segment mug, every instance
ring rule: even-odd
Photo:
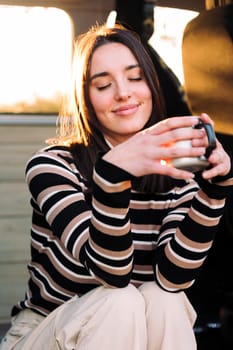
[[[205,169],[209,166],[208,158],[210,155],[212,151],[216,146],[216,136],[213,128],[211,124],[205,123],[203,123],[199,118],[199,123],[191,127],[197,129],[204,128],[207,135],[208,141],[208,146],[207,146],[205,154],[202,156],[196,157],[192,157],[176,158],[171,160],[170,163],[171,164],[175,167],[180,169],[189,171],[194,173],[195,172],[201,171]],[[176,144],[177,147],[192,147],[191,140],[184,140],[180,141],[177,141]]]

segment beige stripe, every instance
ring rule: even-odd
[[[189,193],[188,193],[184,196],[175,201],[172,201],[170,207],[175,207],[180,206],[183,204],[181,203],[186,203],[188,201],[192,200],[196,192],[195,193],[193,192]],[[186,210],[186,207],[185,208]]]
[[[159,232],[161,225],[151,224],[139,224],[131,223],[131,231],[137,233],[145,233],[146,236],[147,232],[149,234],[153,233],[151,234],[158,235],[159,233]]]
[[[25,305],[29,307],[30,308],[28,309],[33,308],[33,310],[36,310],[40,312],[45,315],[49,315],[47,314],[49,313],[47,309],[44,308],[37,305],[34,305],[30,300],[26,300]],[[19,307],[20,309],[21,307],[18,303]]]
[[[201,189],[197,194],[197,199],[201,201],[200,202],[204,203],[206,206],[210,207],[210,206],[217,209],[222,207],[224,205],[225,201],[225,199],[215,199],[208,197]]]
[[[69,185],[54,185],[56,186],[51,186],[47,188],[40,192],[40,193],[37,198],[38,205],[41,207],[46,200],[51,197],[56,193],[64,191],[69,191],[73,193],[74,193],[74,188]],[[84,196],[83,194],[83,198],[84,200]]]
[[[184,203],[185,203],[190,200],[194,197],[194,193],[189,193],[184,197],[179,198],[175,201],[167,200],[165,196],[165,201],[148,201],[144,202],[133,200],[130,201],[130,208],[137,210],[159,209],[173,208],[174,207],[181,206],[183,202]]]
[[[107,206],[106,206],[102,204],[94,198],[93,199],[93,204],[92,202],[94,209],[95,207],[97,211],[107,216],[117,218],[124,218],[127,212],[128,212],[128,208],[115,208]]]
[[[130,208],[134,209],[135,210],[140,210],[157,209],[164,209],[164,201],[146,201],[142,202],[142,201],[131,200],[130,203]]]
[[[54,165],[44,164],[45,163],[37,165],[36,165],[27,172],[26,178],[28,183],[30,183],[30,182],[35,176],[46,173],[59,175],[63,176],[68,179],[69,179],[74,182],[77,182],[77,177],[68,169],[64,169],[62,168],[58,165]]]
[[[123,251],[112,251],[105,249],[98,245],[90,238],[89,242],[93,250],[99,254],[100,255],[109,259],[119,260],[130,257],[132,255],[133,251],[133,245],[132,245],[127,249]]]
[[[160,272],[161,271],[156,271],[157,277],[159,281],[160,281],[162,286],[168,290],[174,291],[182,289],[186,289],[187,288],[191,285],[192,285],[193,281],[189,282],[191,281],[185,283],[179,284],[172,283],[165,278]]]
[[[49,284],[53,290],[56,290],[62,294],[68,295],[68,296],[72,297],[73,295],[74,294],[67,290],[66,290],[56,283],[55,282],[54,280],[51,280],[51,278],[44,269],[43,267],[38,264],[34,264],[33,267],[37,269],[41,274],[45,276],[45,277],[49,282]],[[34,283],[39,287],[40,291],[41,294],[44,299],[50,301],[52,300],[54,303],[59,304],[62,302],[57,298],[56,297],[51,295],[46,289],[46,288],[41,280],[38,280],[35,276],[35,279],[34,276],[32,278]]]
[[[81,249],[89,238],[89,228],[87,228],[86,231],[81,234],[76,241],[74,246],[73,249],[73,254],[79,261],[80,251]]]
[[[53,221],[58,215],[62,210],[68,206],[83,199],[83,193],[73,193],[70,195],[60,200],[54,205],[53,205],[47,213],[46,218],[50,225],[51,225]]]
[[[94,182],[106,192],[108,193],[121,192],[130,188],[131,187],[131,183],[128,179],[128,181],[123,181],[119,183],[114,184],[105,180],[97,174],[95,170],[94,170],[93,174],[93,178]]]
[[[111,225],[106,225],[95,218],[93,216],[91,220],[93,225],[96,229],[97,230],[105,234],[113,236],[122,236],[126,234],[130,231],[130,222],[128,222],[123,226],[119,227],[109,226]]]
[[[203,226],[207,226],[210,227],[214,226],[218,224],[220,219],[219,217],[215,218],[211,218],[203,215],[199,212],[194,209],[195,208],[190,208],[190,209],[188,213],[189,217],[194,221],[199,224]]]
[[[32,246],[37,250],[42,250],[43,248],[43,253],[47,255],[50,261],[56,269],[62,275],[66,278],[74,282],[79,283],[95,283],[95,279],[88,276],[79,275],[76,273],[71,271],[71,270],[60,264],[53,252],[50,248],[44,248],[39,244],[33,241]],[[66,258],[69,262],[69,260],[74,264],[81,266],[83,266],[67,251],[69,250],[64,251],[64,248],[62,252]],[[49,280],[51,284],[51,278],[49,275],[46,271],[43,272],[47,275],[48,275],[48,280]],[[39,270],[43,269],[42,266],[38,265],[38,271]],[[57,288],[61,288],[57,284],[53,281]],[[30,264],[33,266],[37,266],[35,263]],[[58,242],[57,245],[60,249],[61,252]],[[58,239],[54,239],[54,241],[56,240]]]
[[[90,256],[88,252],[87,253],[90,257],[90,258],[101,270],[106,272],[112,275],[118,276],[122,276],[129,273],[132,269],[132,262],[127,265],[128,266],[120,267],[112,267],[112,266],[101,263],[97,260]]]
[[[47,229],[43,227],[38,226],[34,224],[32,224],[32,230],[36,232],[34,233],[36,233],[43,236],[51,236],[49,237],[53,236],[53,234],[52,230]]]
[[[72,220],[69,223],[65,228],[62,234],[61,240],[64,242],[65,242],[65,246],[67,246],[67,242],[74,231],[81,223],[86,221],[90,219],[91,215],[91,212],[89,211],[85,211],[78,215]],[[79,239],[78,237],[77,240]]]
[[[228,186],[232,186],[233,184],[233,178],[229,178],[229,179],[216,183],[218,185],[223,187]]]
[[[170,262],[175,265],[181,268],[186,269],[192,269],[197,268],[202,264],[204,259],[203,258],[198,260],[188,260],[183,259],[180,257],[176,257],[172,250],[171,249],[169,244],[167,244],[165,248],[165,253]]]
[[[203,251],[208,250],[212,244],[212,240],[211,242],[202,243],[191,240],[185,236],[183,234],[178,227],[176,235],[179,240],[186,246],[191,250],[193,249]]]
[[[163,226],[166,222],[167,223],[175,221],[179,221],[183,220],[185,215],[186,215],[189,210],[189,208],[183,208],[183,212],[182,210],[181,212],[182,208],[179,208],[179,213],[175,212],[175,210],[172,214],[170,213],[165,217],[163,221]]]
[[[133,270],[133,272],[137,271],[142,272],[146,272],[147,275],[147,273],[151,274],[152,273],[153,275],[153,270],[152,265],[134,265]]]
[[[146,251],[150,251],[155,250],[155,249],[157,245],[156,243],[152,242],[144,242],[146,243],[139,241],[134,241],[134,248],[135,250]]]

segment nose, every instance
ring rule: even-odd
[[[116,91],[115,96],[117,100],[124,100],[128,99],[131,95],[131,90],[129,82],[125,79],[119,79],[116,84]]]

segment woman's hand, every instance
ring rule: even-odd
[[[184,117],[175,117],[169,118],[158,123],[149,128],[138,133],[131,137],[126,141],[112,148],[103,158],[107,161],[114,164],[135,176],[141,176],[149,174],[161,174],[170,176],[175,178],[186,179],[190,179],[194,177],[194,174],[188,171],[177,169],[165,161],[182,157],[194,157],[204,155],[208,142],[205,131],[202,129],[189,128],[199,122],[199,117],[192,116]],[[188,140],[192,140],[193,147],[187,148],[182,148],[176,147],[175,142],[179,140]]]
[[[229,156],[223,148],[221,144],[217,139],[216,142],[216,147],[211,153],[208,159],[209,163],[210,163],[210,167],[208,170],[204,170],[202,173],[203,178],[209,180],[217,176],[224,176],[228,174],[231,168],[231,160]],[[213,121],[211,119],[207,114],[203,113],[200,117],[204,124],[205,123],[209,123],[213,125]],[[200,146],[200,139],[198,140],[193,141],[194,145],[199,146]]]
[[[225,151],[219,141],[217,140],[216,148],[214,149],[208,159],[208,160],[210,164],[210,169],[206,170],[203,171],[202,175],[205,179],[209,180],[217,176],[224,176],[228,174],[231,168],[231,161],[229,156]]]

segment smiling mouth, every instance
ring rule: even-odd
[[[116,114],[119,115],[126,115],[134,113],[138,108],[139,106],[139,104],[135,104],[133,105],[129,105],[120,107],[112,111]]]

